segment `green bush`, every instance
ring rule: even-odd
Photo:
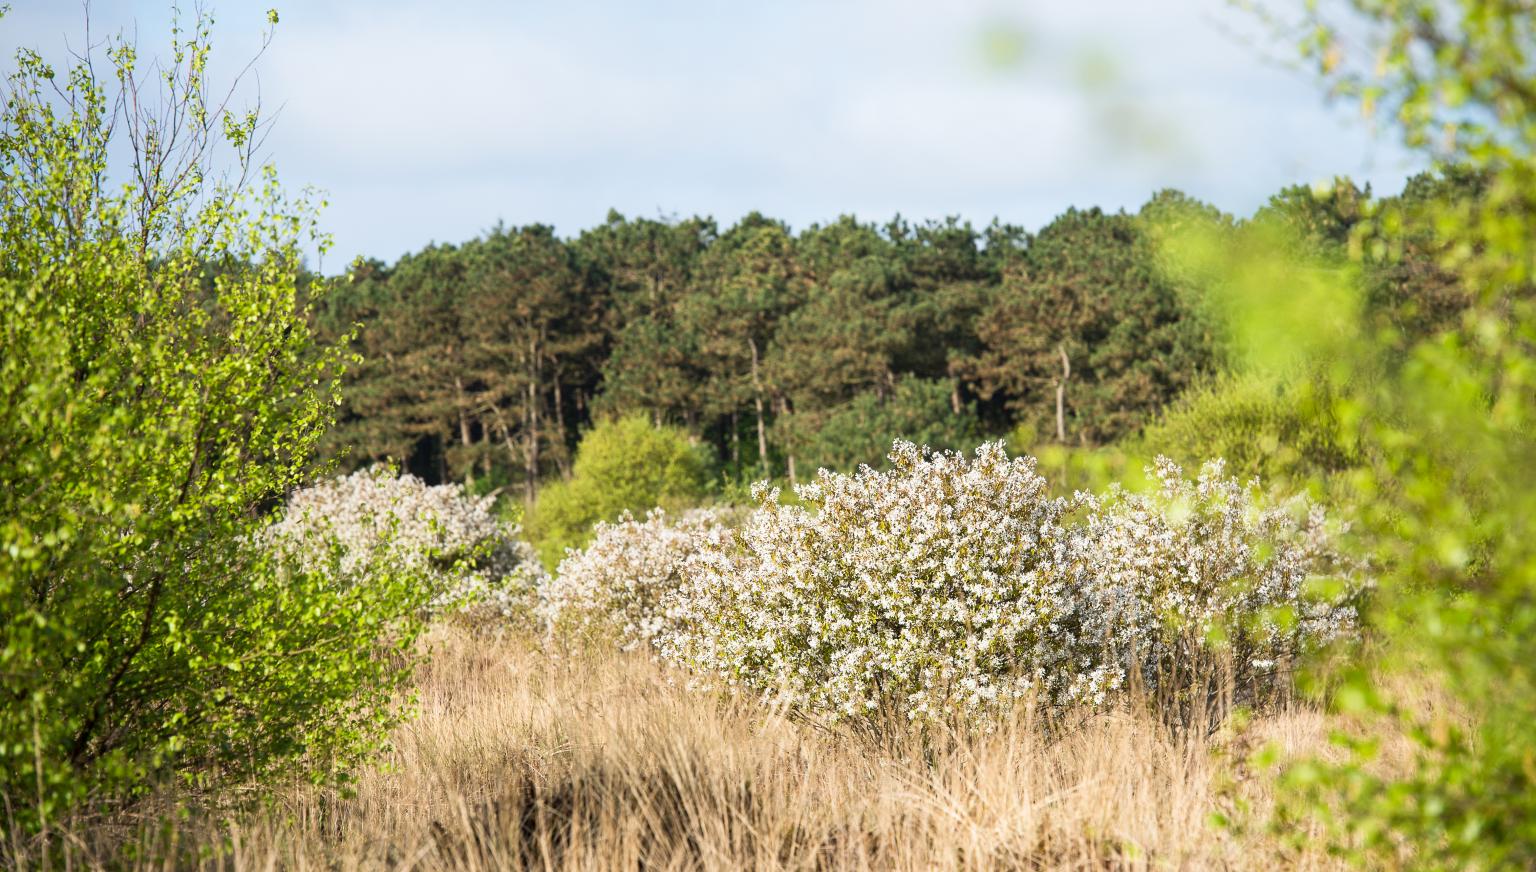
[[[1105,492],[1113,485],[1118,485],[1131,492],[1144,492],[1155,483],[1149,472],[1151,459],[1116,445],[1093,447],[1044,444],[1029,452],[1037,458],[1039,471],[1047,478],[1053,496],[1069,497],[1078,492]]]
[[[1163,455],[1185,464],[1223,457],[1228,473],[1240,477],[1258,477],[1266,481],[1297,481],[1340,471],[1358,464],[1358,448],[1343,437],[1326,377],[1288,381],[1261,375],[1226,375],[1187,391],[1142,433],[1141,447],[1147,456]]]
[[[372,750],[395,719],[422,593],[404,573],[344,591],[327,574],[286,567],[259,545],[269,508],[312,473],[311,455],[334,410],[338,351],[315,346],[308,325],[311,289],[301,287],[303,249],[313,238],[308,205],[283,198],[269,170],[262,190],[218,182],[210,153],[231,146],[247,172],[257,117],[219,117],[205,104],[206,20],[188,38],[178,40],[169,109],[183,124],[174,135],[136,102],[113,107],[87,62],[60,77],[32,52],[19,52],[0,122],[0,443],[0,785],[13,837],[46,826],[83,798],[109,805],[178,780],[204,789],[284,774],[329,779]],[[145,162],[134,183],[119,189],[103,184],[114,134],[131,138]],[[111,42],[108,52],[122,87],[137,88],[132,48]]]
[[[1101,446],[1065,445],[1040,438],[1039,430],[1033,422],[1023,420],[1007,434],[1004,440],[1011,450],[1036,457],[1040,473],[1046,477],[1052,494],[1059,497],[1069,497],[1078,492],[1096,493],[1107,491],[1113,484],[1135,493],[1149,490],[1154,483],[1149,471],[1153,456],[1144,455],[1129,441]]]
[[[570,479],[544,486],[527,517],[526,528],[545,566],[552,571],[569,548],[580,548],[590,541],[593,525],[599,521],[615,522],[624,511],[640,513],[659,505],[670,509],[700,498],[706,491],[709,475],[707,450],[695,444],[683,431],[670,427],[655,427],[642,416],[600,421],[580,442]]]

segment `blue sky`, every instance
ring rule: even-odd
[[[1244,215],[1282,185],[1346,174],[1390,192],[1418,167],[1385,135],[1373,134],[1344,107],[1329,107],[1313,79],[1275,60],[1285,49],[1250,45],[1255,29],[1223,0],[1080,0],[1030,3],[993,0],[777,0],[770,2],[591,0],[420,3],[389,0],[209,2],[216,17],[216,75],[228,76],[256,50],[269,5],[282,15],[273,43],[256,67],[264,107],[280,110],[265,149],[287,184],[321,187],[331,202],[323,220],[338,244],[324,265],[329,273],[358,253],[390,259],[433,241],[459,242],[497,223],[547,222],[567,236],[603,220],[610,207],[635,216],[710,214],[726,225],[754,208],[800,228],[847,212],[868,220],[962,216],[982,225],[994,216],[1035,229],[1071,205],[1137,208],[1155,189],[1172,186]],[[84,11],[75,0],[12,0],[13,11],[0,25],[0,51],[27,44],[55,58],[82,41]],[[168,0],[91,3],[94,33],[136,29],[142,55],[164,50]],[[988,45],[1018,50],[1013,63],[990,63]]]

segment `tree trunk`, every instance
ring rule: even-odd
[[[955,379],[952,383],[952,389],[950,397],[952,412],[957,417],[961,415],[963,408],[960,390],[959,380]]]
[[[531,506],[536,496],[539,465],[540,434],[538,385],[540,381],[540,365],[537,339],[530,339],[528,350],[528,377],[525,394],[525,418],[526,430],[524,435],[525,481],[525,500]]]
[[[738,413],[734,411],[730,414],[731,430],[731,459],[733,468],[738,476],[740,472],[740,437],[739,430]]]
[[[539,461],[539,441],[536,387],[530,381],[526,393],[524,448],[525,498],[527,503],[532,504],[536,496]]]
[[[458,415],[461,444],[466,450],[466,456],[472,443],[469,419],[467,413],[465,397],[461,379],[455,375],[456,401]],[[465,487],[472,490],[474,486],[473,459],[469,458],[465,468]]]
[[[511,437],[510,430],[500,408],[492,403],[489,408],[495,418],[502,437],[503,445],[507,452],[514,469],[521,458]]]
[[[786,454],[786,461],[787,475],[792,486],[797,482],[795,454],[792,447],[787,447]],[[777,404],[777,411],[782,418],[787,420],[790,413],[789,405],[787,399],[779,396]]]
[[[1063,345],[1058,345],[1058,351],[1062,365],[1062,373],[1057,381],[1056,390],[1056,426],[1058,442],[1065,444],[1066,440],[1064,413],[1064,404],[1066,384],[1071,375],[1070,362]]]
[[[555,457],[558,470],[562,478],[568,480],[571,476],[567,455],[568,449],[567,434],[563,411],[563,393],[561,380],[558,375],[554,378],[553,387],[554,391],[553,404],[555,415],[557,436],[561,450],[557,452]]]
[[[751,353],[751,376],[754,393],[754,403],[756,415],[756,425],[761,475],[769,477],[769,467],[764,412],[764,399],[759,374],[759,352],[754,338],[748,340]]]

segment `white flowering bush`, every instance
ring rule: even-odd
[[[529,546],[518,538],[519,529],[500,520],[492,510],[493,497],[471,497],[457,484],[430,486],[411,474],[397,475],[388,467],[376,466],[322,482],[293,494],[279,519],[265,531],[270,547],[306,571],[329,573],[340,586],[363,584],[386,563],[392,570],[414,573],[432,588],[434,609],[488,608],[508,617],[527,609],[535,590],[543,583],[543,571]]]
[[[815,482],[795,488],[802,505],[785,504],[764,484],[754,489],[757,508],[734,529],[713,512],[673,521],[660,511],[597,526],[592,546],[569,554],[541,593],[543,614],[551,626],[610,637],[628,648],[647,645],[707,683],[751,693],[819,717],[859,720],[877,727],[896,719],[926,724],[1005,710],[1026,699],[1051,707],[1104,705],[1137,685],[1182,723],[1220,681],[1249,697],[1265,688],[1300,652],[1353,629],[1360,573],[1335,550],[1321,510],[1298,503],[1264,505],[1254,487],[1225,476],[1220,462],[1206,465],[1193,482],[1164,458],[1152,470],[1161,487],[1149,494],[1076,495],[1071,502],[1051,498],[1032,457],[1009,458],[1001,443],[983,444],[974,454],[934,453],[898,441],[889,471],[820,472]]]
[[[1223,661],[1240,693],[1261,690],[1281,665],[1293,661],[1306,647],[1326,642],[1355,627],[1354,596],[1363,588],[1357,570],[1336,551],[1321,508],[1298,503],[1264,506],[1257,499],[1257,487],[1224,475],[1222,462],[1207,463],[1193,482],[1170,460],[1158,457],[1153,470],[1159,486],[1152,494],[1128,494],[1113,488],[1104,498],[1077,494],[1083,520],[1072,532],[1070,585],[1076,600],[1077,632],[1100,653],[1092,684],[1096,702],[1138,677],[1146,689],[1180,692],[1167,684],[1202,679],[1190,670],[1215,658]],[[1340,583],[1328,594],[1319,582],[1329,577]]]
[[[595,526],[591,543],[584,550],[571,549],[541,593],[540,613],[552,630],[588,636],[596,635],[614,638],[625,650],[652,643],[658,637],[678,630],[667,614],[668,604],[682,583],[685,562],[704,548],[720,549],[729,535],[721,511],[695,508],[674,521],[661,509],[654,509],[640,522],[626,511],[617,523],[600,522]]]
[[[673,629],[655,640],[665,656],[725,684],[833,718],[893,716],[923,721],[1005,705],[1038,691],[1054,697],[1071,697],[1083,682],[1065,567],[1068,539],[1060,524],[1063,505],[1050,497],[1032,457],[1009,458],[1001,443],[982,445],[973,458],[951,453],[931,454],[899,441],[890,453],[893,469],[842,475],[821,471],[814,483],[795,488],[805,506],[782,504],[777,490],[754,489],[760,505],[730,542],[703,549],[685,562],[685,586],[672,598],[668,613]]]

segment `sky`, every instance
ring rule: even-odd
[[[396,0],[226,0],[204,4],[215,16],[213,78],[227,83],[260,49],[269,6],[281,19],[239,93],[275,115],[263,152],[288,186],[314,185],[328,200],[322,222],[336,241],[322,268],[332,273],[359,254],[389,261],[434,242],[460,242],[496,224],[546,223],[567,237],[604,221],[610,209],[645,218],[708,214],[725,226],[754,209],[801,228],[846,214],[881,223],[898,214],[915,221],[957,216],[983,225],[995,218],[1035,230],[1070,206],[1137,209],[1158,188],[1175,187],[1237,215],[1249,214],[1282,186],[1348,175],[1382,193],[1394,191],[1421,165],[1343,106],[1330,106],[1314,78],[1283,61],[1289,53],[1223,0],[778,0],[754,3],[698,0],[441,0],[431,3]],[[11,0],[12,12],[0,22],[0,52],[26,45],[59,62],[85,44],[86,9],[78,0]],[[96,0],[88,6],[92,38],[119,32],[137,40],[141,57],[167,51],[170,0]]]

